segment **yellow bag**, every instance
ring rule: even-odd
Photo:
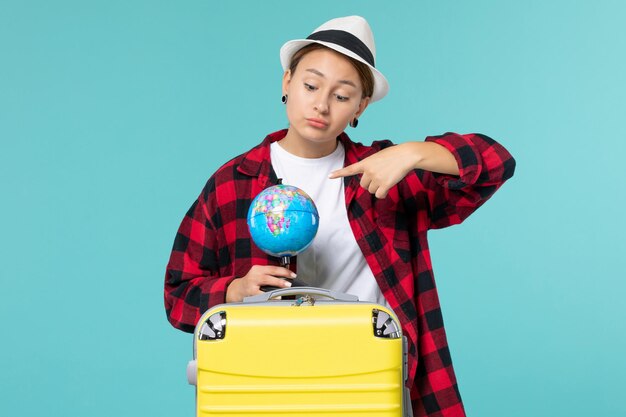
[[[381,305],[358,301],[356,296],[310,287],[277,290],[248,298],[244,302],[218,305],[204,313],[194,331],[194,359],[189,363],[187,371],[190,384],[196,385],[196,400],[197,416],[271,416],[292,417],[313,416],[336,417],[400,417],[412,414],[405,384],[406,375],[406,346],[397,317],[392,311]],[[273,300],[273,297],[296,295],[296,300]]]

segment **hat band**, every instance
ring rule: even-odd
[[[308,40],[312,40],[333,43],[343,47],[355,53],[373,67],[375,67],[374,58],[369,48],[356,36],[348,32],[340,30],[326,30],[313,33],[307,37]]]

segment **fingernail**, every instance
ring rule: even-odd
[[[297,276],[297,274],[293,272],[291,272],[291,278],[296,278]]]
[[[292,285],[292,283],[287,281],[285,281],[284,284],[285,287],[291,287]]]

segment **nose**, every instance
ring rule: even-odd
[[[319,97],[314,107],[316,111],[322,114],[324,114],[328,113],[329,108],[328,104],[328,100],[324,97]]]

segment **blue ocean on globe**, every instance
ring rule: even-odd
[[[312,199],[302,190],[293,186],[280,184],[266,189],[259,193],[252,202],[248,212],[247,221],[252,239],[259,248],[268,254],[279,257],[293,256],[305,249],[311,244],[317,232],[319,224],[319,217],[317,209]]]

